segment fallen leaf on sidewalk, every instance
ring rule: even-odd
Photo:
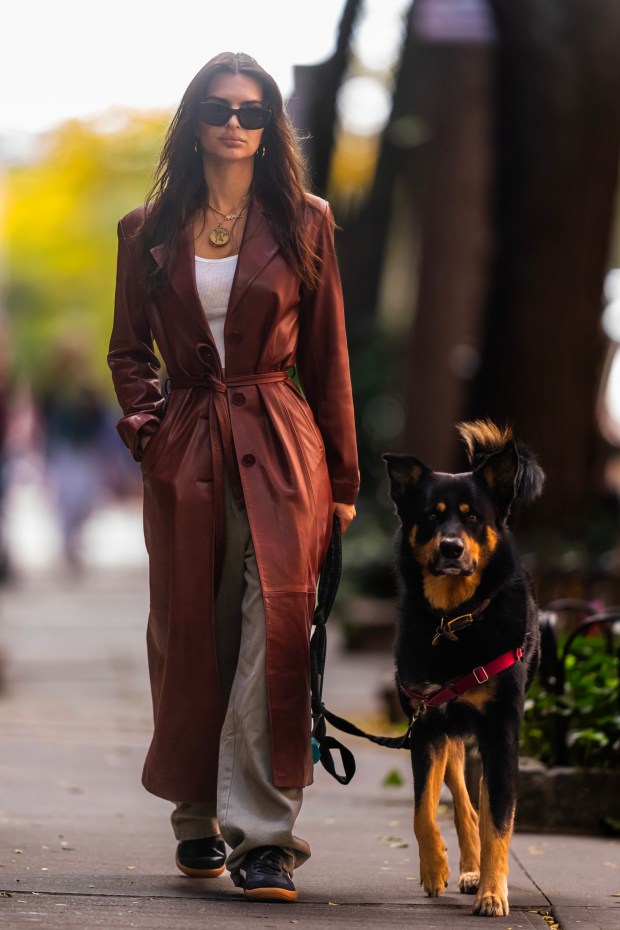
[[[552,916],[544,911],[540,910],[531,909],[527,912],[537,914],[542,917],[544,921],[548,924],[549,930],[560,930],[559,924],[556,922]]]
[[[385,836],[379,837],[379,841],[387,845],[391,848],[408,848],[409,844],[400,836]]]
[[[404,784],[404,780],[400,771],[396,769],[393,769],[387,773],[382,782],[382,787],[399,787]]]

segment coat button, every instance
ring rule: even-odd
[[[255,465],[256,461],[254,454],[245,454],[242,458],[242,464],[247,467],[251,467]]]
[[[240,393],[234,393],[232,397],[232,401],[234,405],[238,406],[242,406],[246,403],[246,398],[244,394],[239,392]]]
[[[236,345],[240,344],[243,338],[241,333],[237,331],[233,331],[229,336],[229,342]]]

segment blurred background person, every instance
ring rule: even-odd
[[[87,520],[106,498],[111,431],[107,405],[103,396],[89,377],[84,351],[80,342],[73,339],[66,339],[57,345],[52,355],[48,373],[37,399],[44,453],[45,475],[56,510],[64,560],[69,569],[78,570],[81,565],[81,534]]]

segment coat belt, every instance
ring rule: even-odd
[[[219,432],[219,444],[211,429],[211,442],[213,462],[214,486],[214,519],[215,545],[214,549],[215,591],[217,593],[221,571],[226,522],[224,497],[223,474],[225,467],[234,497],[239,507],[245,507],[241,481],[234,443],[229,408],[226,397],[228,389],[270,383],[287,381],[289,376],[286,370],[257,373],[218,378],[209,371],[202,376],[182,376],[169,379],[168,386],[170,391],[187,388],[198,388],[210,390],[212,394],[212,410],[215,414]]]
[[[219,378],[209,372],[202,376],[183,376],[170,379],[169,384],[169,390],[196,387],[211,389],[219,393],[225,393],[229,387],[250,386],[265,383],[287,381],[289,377],[287,369],[268,372],[256,373]]]

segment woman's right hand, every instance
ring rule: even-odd
[[[332,512],[339,517],[341,526],[341,532],[345,533],[351,523],[356,515],[356,509],[354,505],[350,505],[338,502],[334,502],[332,505]]]

